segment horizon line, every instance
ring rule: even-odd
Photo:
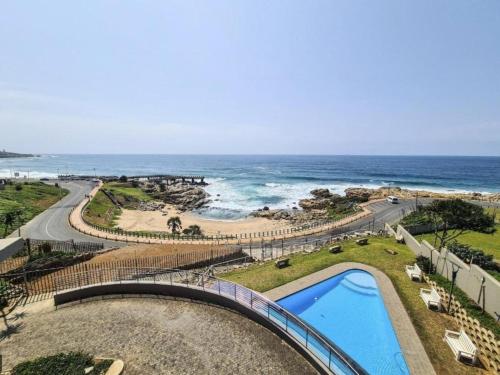
[[[310,153],[298,154],[278,153],[274,154],[268,153],[243,153],[239,154],[235,153],[33,153],[34,156],[41,155],[45,156],[56,155],[75,155],[82,156],[86,155],[111,156],[126,156],[130,155],[147,156],[358,156],[367,157],[371,156],[386,157],[493,157],[495,158],[500,157],[500,154],[495,155],[489,154],[484,155],[462,154],[322,154],[320,153],[316,154]]]

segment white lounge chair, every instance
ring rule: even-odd
[[[446,329],[444,339],[450,347],[455,355],[458,362],[462,358],[470,360],[474,364],[476,363],[478,354],[478,350],[472,341],[462,329],[458,332],[447,330]]]
[[[434,306],[439,310],[441,310],[441,298],[437,292],[434,288],[430,289],[426,289],[422,288],[420,290],[420,295],[423,300],[429,309],[430,307]]]
[[[416,264],[412,265],[407,265],[405,266],[407,275],[408,275],[411,280],[415,280],[422,281],[422,272],[418,265]]]

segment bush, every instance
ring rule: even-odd
[[[431,258],[427,257],[421,255],[416,258],[416,262],[419,267],[424,273],[429,274],[433,273],[434,271],[434,266],[431,264],[430,259]]]
[[[52,247],[50,243],[46,242],[42,244],[39,249],[41,253],[46,254],[47,254],[51,253],[52,249]]]
[[[119,178],[120,183],[121,182],[127,182],[128,180],[127,176],[123,175]]]
[[[47,374],[68,375],[85,374],[85,368],[93,366],[93,360],[91,356],[87,354],[71,352],[66,354],[62,353],[56,355],[45,357],[41,357],[34,360],[21,363],[14,367],[12,371],[12,375],[30,375]]]
[[[23,189],[23,185],[18,183],[18,184],[15,185],[15,190],[17,191],[21,191]]]
[[[454,241],[449,243],[447,247],[449,251],[456,255],[459,258],[466,263],[472,263],[477,265],[485,270],[497,270],[497,265],[493,260],[493,256],[484,254],[484,252],[480,250],[472,248],[471,246],[457,242],[458,241]]]
[[[404,217],[401,221],[400,225],[404,227],[414,226],[419,225],[432,224],[432,222],[428,215],[422,210],[419,209],[419,210],[412,212]]]

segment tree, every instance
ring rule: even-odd
[[[200,236],[202,235],[202,231],[200,226],[198,225],[190,225],[189,227],[183,230],[183,234],[195,236]]]
[[[9,231],[14,225],[16,218],[16,211],[7,211],[9,212],[4,213],[0,219],[1,224],[4,226],[4,235],[2,236],[6,237],[9,232]]]
[[[123,175],[119,178],[120,183],[121,182],[124,183],[128,181],[128,180],[127,176]]]
[[[433,226],[435,235],[435,246],[439,240],[439,249],[445,247],[448,242],[456,238],[467,231],[483,231],[493,226],[494,222],[490,216],[486,214],[482,207],[459,199],[454,199],[450,200],[435,200],[423,209],[428,214]]]
[[[167,226],[171,229],[172,233],[178,233],[179,230],[182,229],[182,224],[180,219],[178,216],[174,216],[174,217],[169,218],[167,222]]]

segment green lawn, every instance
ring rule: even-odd
[[[456,239],[458,242],[472,246],[474,248],[481,250],[486,254],[493,255],[495,259],[500,259],[500,223],[495,225],[496,230],[494,233],[488,234],[477,232],[466,232],[461,235]],[[433,232],[428,234],[423,234],[415,236],[419,241],[426,240],[432,245],[434,244],[434,236]]]
[[[58,200],[66,195],[69,191],[57,187],[39,182],[17,184],[22,190],[17,190],[15,185],[7,185],[4,190],[0,190],[0,217],[3,214],[12,210],[22,210],[22,220],[16,220],[15,225],[10,228],[5,228],[4,224],[0,222],[0,238],[11,233],[20,226],[33,218],[58,201]]]
[[[152,200],[151,196],[150,196],[141,189],[133,187],[127,183],[113,182],[104,184],[103,188],[109,191],[115,195],[122,205],[126,206],[129,203],[135,203],[139,201],[144,201],[144,202]]]
[[[342,243],[343,252],[339,254],[330,254],[326,249],[310,254],[298,254],[290,256],[290,266],[283,269],[277,269],[272,261],[261,264],[256,264],[244,269],[238,270],[222,275],[222,277],[261,292],[269,290],[332,265],[349,261],[367,264],[375,267],[386,273],[393,283],[427,351],[437,373],[454,375],[477,374],[483,373],[482,370],[464,365],[456,362],[451,352],[442,340],[445,329],[458,329],[452,319],[446,314],[433,312],[427,309],[419,296],[419,288],[425,287],[425,284],[413,282],[408,278],[404,270],[404,265],[415,263],[415,256],[405,245],[397,244],[393,238],[370,238],[368,246],[357,246],[353,240]],[[397,251],[397,255],[389,255],[384,249],[389,249]]]
[[[121,211],[119,207],[114,205],[110,199],[102,190],[105,190],[113,194],[116,200],[120,203],[122,207],[127,208],[134,209],[140,201],[149,201],[152,199],[149,195],[139,188],[135,188],[127,183],[112,182],[104,184],[101,190],[99,190],[85,210],[83,214],[84,218],[89,222],[93,224],[109,228],[112,228],[115,224],[115,219],[119,216]]]

